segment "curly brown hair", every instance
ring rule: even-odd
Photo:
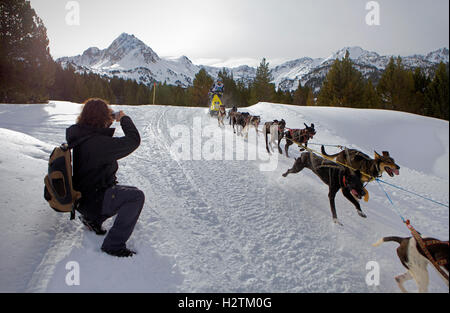
[[[113,119],[111,115],[112,111],[109,107],[107,101],[102,99],[96,98],[90,98],[84,102],[83,107],[81,114],[77,117],[77,124],[81,125],[85,125],[97,128],[107,128],[113,123]]]

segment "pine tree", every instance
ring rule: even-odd
[[[259,102],[272,102],[274,98],[275,92],[275,88],[274,84],[271,84],[272,78],[269,67],[269,63],[267,63],[265,58],[263,58],[256,72],[256,76],[253,82],[251,90],[251,97],[250,104],[255,104]]]
[[[368,80],[366,84],[365,85],[364,93],[362,101],[364,107],[367,108],[374,109],[379,108],[380,104],[380,100],[376,91],[376,89],[373,84],[371,80]]]
[[[7,102],[44,102],[48,100],[48,89],[53,83],[56,68],[49,51],[47,33],[46,29],[42,21],[31,7],[29,1],[21,0],[0,0],[0,101]]]
[[[250,88],[248,88],[243,80],[243,79],[237,81],[237,98],[236,103],[233,104],[237,106],[238,107],[245,107],[249,105],[250,101],[251,93]]]
[[[431,111],[425,113],[431,116],[443,119],[449,120],[449,109],[450,105],[449,94],[449,73],[446,65],[441,62],[438,67],[434,77],[427,90],[425,94],[425,100],[427,108]]]
[[[213,78],[207,74],[206,70],[203,67],[196,75],[194,80],[193,85],[189,90],[191,98],[189,99],[192,101],[192,105],[196,106],[207,107],[209,106],[209,96],[208,94],[214,82]]]
[[[186,102],[186,91],[183,87],[179,86],[175,86],[173,89],[174,103],[172,104],[179,106],[184,106]]]
[[[429,115],[431,111],[427,106],[425,99],[425,95],[431,82],[430,78],[427,76],[421,68],[415,68],[413,75],[414,87],[415,97],[414,95],[416,106],[415,104],[416,109],[416,113],[423,115]]]
[[[382,108],[386,109],[399,110],[411,112],[417,111],[416,102],[414,98],[415,93],[414,90],[414,81],[412,72],[405,69],[402,63],[402,59],[398,56],[397,60],[391,58],[377,86],[377,92],[380,98]]]
[[[364,80],[361,73],[353,67],[353,63],[349,56],[349,52],[347,51],[345,56],[342,60],[336,59],[326,77],[318,97],[318,105],[323,106],[330,106],[361,107],[362,98],[364,93]]]
[[[316,102],[314,94],[311,88],[308,88],[308,94],[306,104],[306,106],[315,106],[316,104]]]
[[[307,105],[308,97],[310,92],[310,88],[306,86],[302,87],[301,82],[299,82],[299,85],[297,89],[294,93],[293,97],[293,101],[292,103],[296,105],[305,106]]]
[[[137,104],[148,104],[150,103],[150,99],[148,89],[145,85],[141,84],[138,85],[137,100]]]

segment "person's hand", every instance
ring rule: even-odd
[[[123,111],[119,111],[119,114],[117,116],[116,122],[120,122],[120,121],[123,116],[127,116],[126,115]]]

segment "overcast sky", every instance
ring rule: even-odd
[[[368,26],[366,16],[376,11],[366,9],[367,0],[137,0],[79,0],[79,25],[73,25],[75,8],[66,9],[67,0],[30,0],[31,4],[47,27],[51,53],[55,57],[79,55],[89,47],[107,48],[122,32],[133,34],[149,46],[161,57],[186,55],[196,64],[231,66],[242,64],[257,65],[264,56],[273,64],[304,57],[326,57],[346,46],[356,46],[385,55],[402,55],[423,54],[449,45],[449,0],[379,0],[379,25]]]

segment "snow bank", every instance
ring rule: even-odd
[[[47,165],[48,156],[51,151],[51,146],[43,142],[22,133],[0,128],[0,163],[1,181],[0,195],[2,240],[0,242],[1,259],[0,270],[0,288],[1,292],[24,291],[31,276],[43,256],[54,233],[53,226],[56,220],[54,215],[49,211],[43,196],[43,180]]]

